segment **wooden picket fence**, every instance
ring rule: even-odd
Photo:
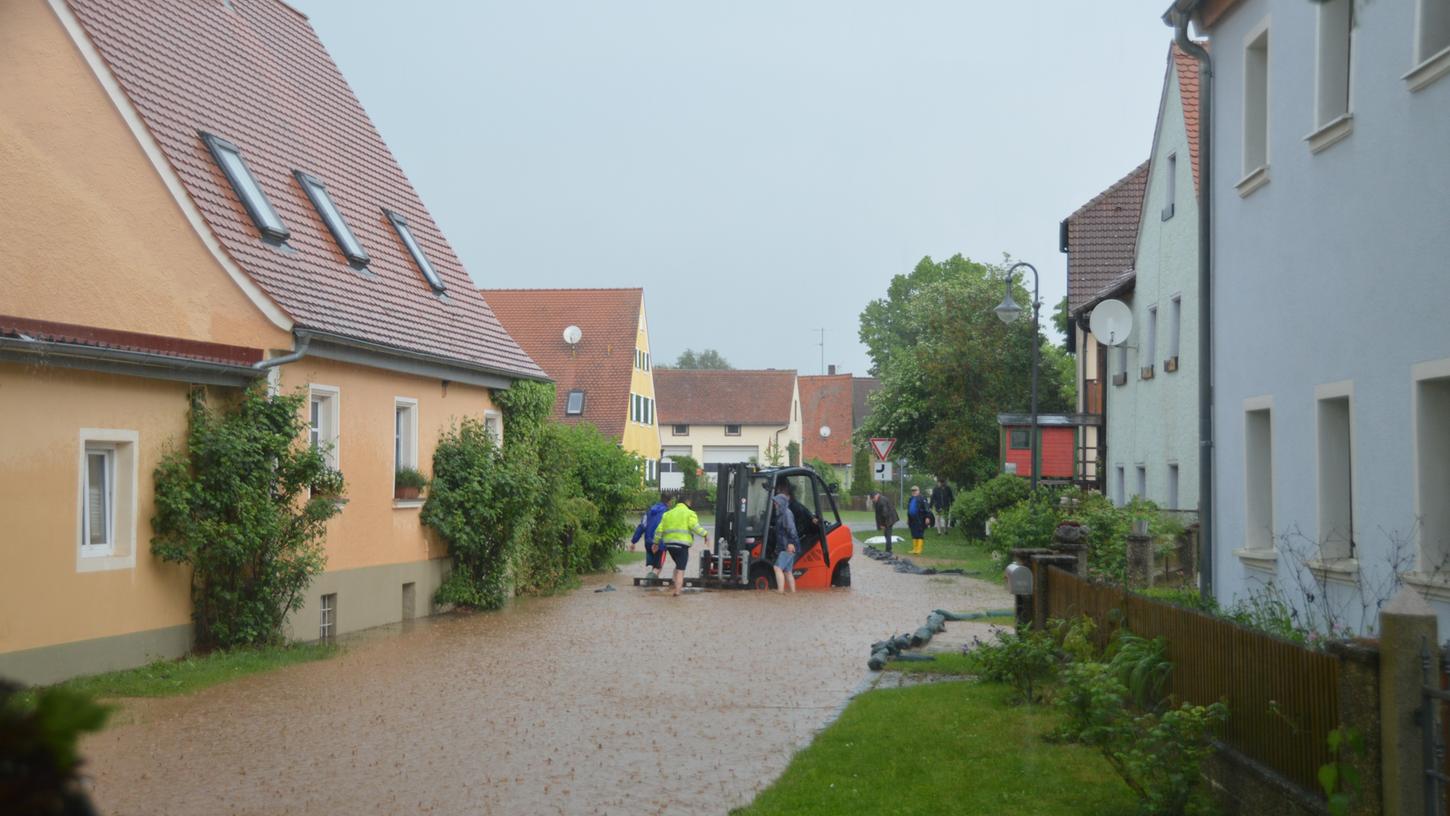
[[[1056,567],[1048,567],[1047,604],[1049,617],[1065,619],[1086,615],[1096,621],[1101,647],[1120,626],[1142,637],[1166,639],[1168,656],[1175,665],[1168,686],[1176,700],[1205,705],[1222,700],[1231,712],[1220,739],[1247,756],[1275,770],[1310,792],[1318,791],[1317,770],[1330,760],[1327,735],[1339,724],[1339,658],[1199,612],[1127,592],[1119,586],[1084,579]]]

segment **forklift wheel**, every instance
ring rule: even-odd
[[[749,581],[751,588],[759,590],[772,590],[776,588],[776,583],[773,569],[762,565],[757,565],[749,572]]]
[[[839,563],[833,572],[831,584],[834,587],[851,587],[851,576],[849,560]]]

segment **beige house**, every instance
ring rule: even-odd
[[[721,464],[750,461],[771,465],[773,457],[787,465],[791,442],[799,448],[803,440],[800,398],[795,370],[697,370],[659,369],[654,376],[659,403],[661,446],[661,488],[680,487],[684,479],[670,456],[692,456],[712,480]]]
[[[420,502],[395,499],[394,473],[405,465],[427,470],[439,432],[463,416],[479,417],[504,432],[491,395],[520,379],[546,377],[500,326],[304,16],[280,0],[139,6],[114,0],[10,0],[0,10],[0,216],[8,237],[0,243],[0,515],[6,522],[0,557],[0,675],[34,684],[181,655],[191,647],[190,575],[150,555],[154,470],[167,448],[185,443],[190,392],[201,387],[213,401],[259,381],[306,394],[311,441],[325,446],[346,480],[348,502],[327,529],[327,570],[306,591],[305,606],[288,621],[291,637],[309,640],[425,614],[448,564],[443,547],[419,523]]]

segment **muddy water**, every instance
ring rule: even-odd
[[[974,581],[902,575],[864,558],[854,560],[854,588],[786,596],[757,592],[700,592],[676,598],[627,586],[638,565],[619,575],[587,579],[585,588],[560,597],[522,600],[503,612],[428,619],[403,632],[382,632],[363,637],[338,658],[247,678],[182,698],[128,703],[122,723],[85,743],[98,803],[105,814],[682,813],[719,814],[746,803],[776,776],[863,679],[869,642],[892,632],[914,630],[933,608],[982,609],[1010,606],[1000,588]],[[595,593],[607,582],[620,591]]]

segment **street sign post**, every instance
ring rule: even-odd
[[[870,438],[870,445],[877,459],[882,462],[886,462],[896,442],[896,438]]]
[[[893,463],[889,461],[880,461],[873,464],[873,474],[876,481],[889,483],[893,478]]]

